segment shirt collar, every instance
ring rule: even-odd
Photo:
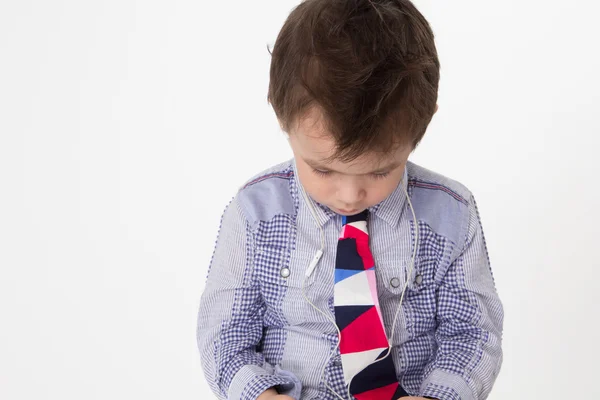
[[[408,189],[408,174],[407,172],[408,166],[405,166],[402,179],[394,191],[385,199],[381,202],[369,208],[369,212],[380,218],[393,227],[397,225],[403,210],[405,203],[406,197],[405,193]],[[317,220],[321,226],[337,215],[326,206],[314,200],[305,191],[304,193],[308,201],[312,202],[314,212]],[[307,207],[305,198],[303,194],[304,189],[298,177],[297,168],[295,159],[293,159],[292,164],[294,175],[294,179],[298,194],[300,207],[304,204]]]

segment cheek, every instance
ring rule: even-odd
[[[314,200],[320,201],[324,198],[331,189],[330,185],[325,184],[324,179],[316,175],[309,169],[310,167],[305,166],[302,168],[298,168],[298,175],[300,181],[307,192]]]
[[[374,203],[378,203],[384,200],[398,187],[399,181],[395,183],[394,181],[387,181],[385,182],[381,182],[374,185],[370,188],[369,193],[370,202]]]

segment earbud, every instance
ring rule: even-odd
[[[320,260],[320,259],[323,254],[323,250],[319,249],[316,253],[308,267],[305,274],[306,277],[310,277],[314,270]]]

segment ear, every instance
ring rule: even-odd
[[[439,108],[437,103],[436,102],[435,111],[434,109],[434,114],[438,111],[438,107]]]

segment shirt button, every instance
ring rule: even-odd
[[[390,283],[392,287],[397,288],[400,286],[400,282],[399,278],[395,277],[391,279]]]
[[[281,269],[280,274],[283,278],[286,278],[290,276],[290,269],[285,267]]]
[[[422,275],[417,275],[415,279],[415,283],[418,285],[421,285],[422,281],[423,283],[423,279]]]

